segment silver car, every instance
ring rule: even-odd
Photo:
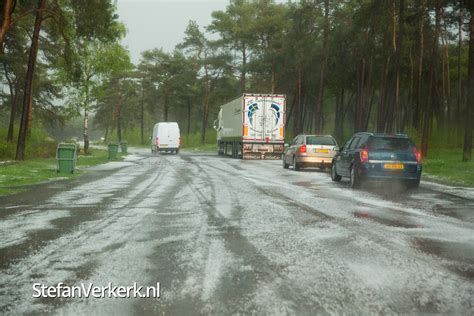
[[[302,134],[294,138],[290,144],[285,144],[285,150],[282,156],[283,167],[287,170],[291,164],[296,172],[299,168],[313,167],[326,168],[331,166],[333,158],[339,150],[336,140],[330,135],[306,135]]]

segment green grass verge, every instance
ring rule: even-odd
[[[60,173],[56,172],[56,158],[40,158],[32,159],[21,162],[14,162],[4,165],[0,165],[0,195],[5,195],[17,193],[25,190],[25,186],[51,180],[66,179],[76,178],[85,172],[84,168],[108,162],[108,155],[107,151],[99,150],[92,150],[89,156],[79,155],[77,160],[76,171],[74,174]],[[123,160],[123,156],[119,152],[116,161]]]
[[[428,157],[423,160],[423,175],[425,179],[450,184],[465,186],[474,186],[474,161],[468,162],[461,162],[462,153],[462,149],[433,149],[428,152]]]
[[[183,151],[190,152],[217,152],[217,145],[215,144],[202,144],[204,145],[185,146],[183,146],[181,150]]]

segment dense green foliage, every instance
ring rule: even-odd
[[[93,115],[91,127],[101,130],[106,140],[127,139],[132,143],[147,144],[153,124],[162,120],[179,121],[185,143],[199,132],[201,144],[214,140],[215,134],[211,127],[220,106],[244,93],[275,93],[287,95],[287,138],[301,132],[331,133],[342,143],[354,132],[364,130],[410,133],[427,156],[429,148],[465,146],[464,157],[469,161],[472,144],[473,106],[474,102],[473,71],[469,71],[469,63],[474,64],[471,41],[473,1],[416,0],[346,0],[303,0],[284,3],[267,0],[231,0],[226,10],[213,12],[211,25],[201,26],[190,20],[181,43],[171,53],[156,48],[143,53],[139,65],[131,65],[128,52],[117,43],[124,34],[124,27],[118,23],[113,2],[108,0],[60,1],[46,0],[48,9],[55,13],[44,17],[39,48],[42,57],[38,59],[33,84],[33,120],[40,120],[45,125],[63,124],[72,117],[80,115],[84,118],[83,137],[87,144],[89,125],[88,114]],[[36,7],[36,2],[23,1],[17,6],[11,16],[19,21],[11,26],[6,34],[1,60],[4,70],[0,78],[5,88],[0,96],[2,116],[11,117],[16,103],[16,115],[0,123],[6,127],[15,126],[7,139],[11,143],[19,116],[27,61],[28,33],[33,26],[34,15],[23,13]]]

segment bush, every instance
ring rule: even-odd
[[[56,154],[57,142],[48,135],[45,131],[40,123],[36,123],[38,124],[34,125],[27,140],[25,151],[26,158],[48,158],[55,157]],[[7,133],[7,131],[4,127],[4,129],[0,129],[0,159],[5,160],[11,160],[15,158],[16,152],[16,142],[12,143],[8,143],[5,141]],[[14,135],[14,140],[17,141],[17,135]]]

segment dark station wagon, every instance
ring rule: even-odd
[[[350,183],[352,188],[357,188],[366,180],[396,180],[401,181],[407,184],[411,187],[415,187],[419,186],[422,171],[421,154],[411,139],[406,134],[381,134],[364,132],[354,134],[350,140],[345,143],[341,150],[337,153],[332,162],[331,177],[333,181],[340,181],[342,176],[350,178]]]

